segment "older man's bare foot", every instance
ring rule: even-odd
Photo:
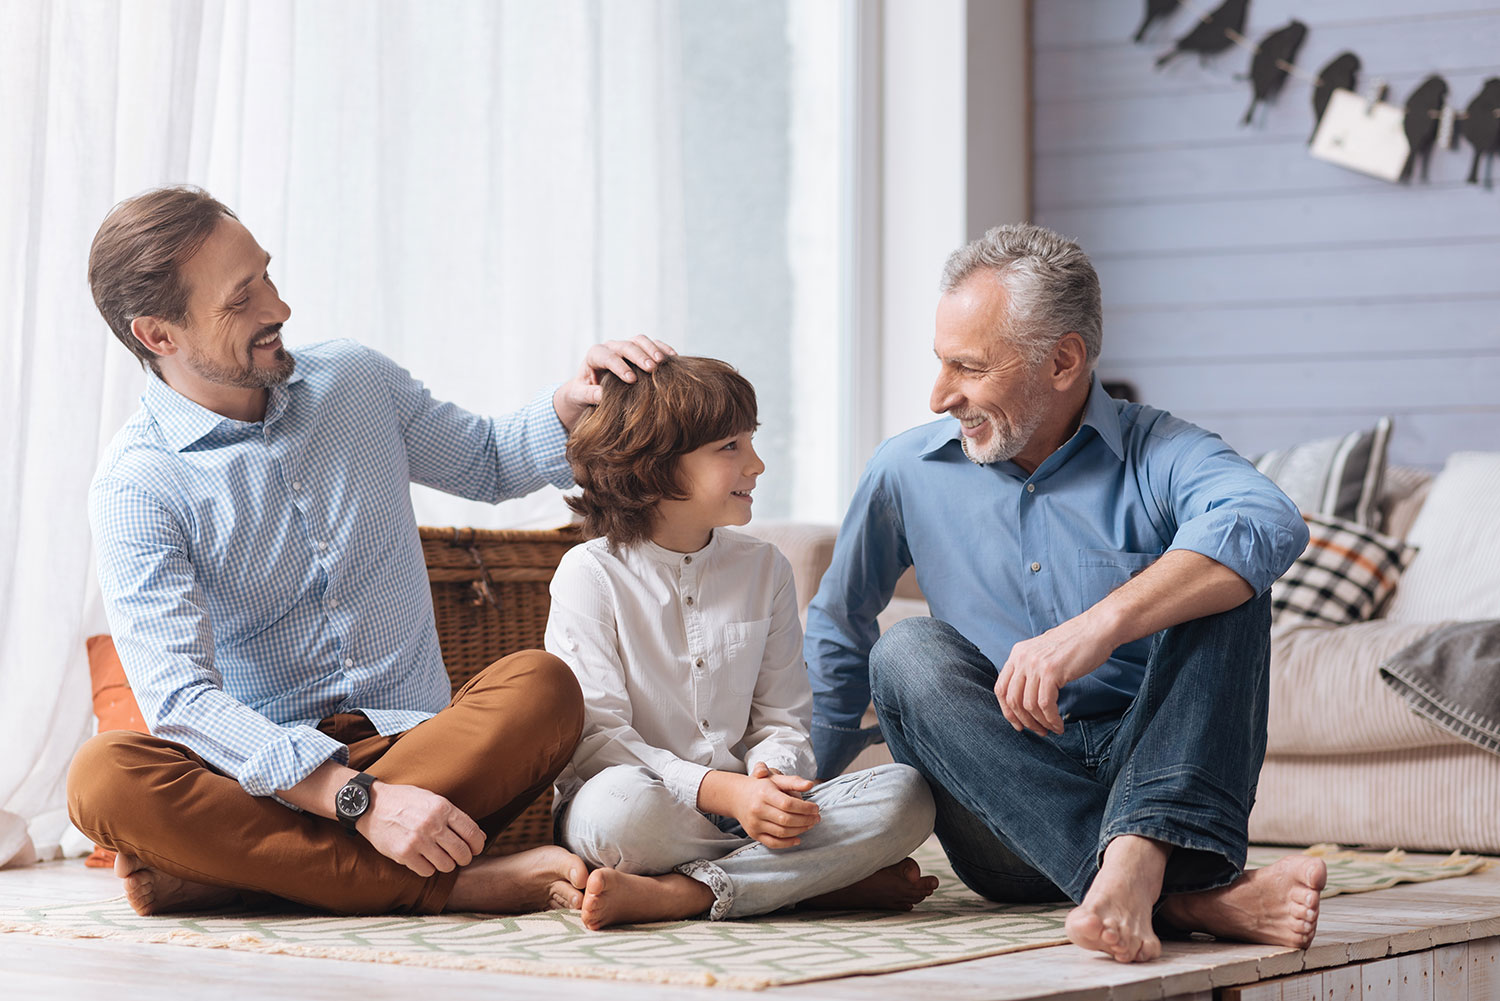
[[[587,871],[585,865],[579,857],[558,846],[545,846],[508,856],[479,856],[460,871],[443,910],[491,913],[525,913],[551,909],[571,909],[581,906]]]
[[[1070,941],[1082,948],[1103,952],[1120,962],[1142,962],[1156,959],[1161,953],[1161,943],[1152,928],[1152,912],[1161,888],[1169,848],[1164,844],[1133,835],[1124,835],[1114,838],[1106,848],[1103,863],[1082,903],[1070,912],[1065,922],[1065,929]]]
[[[600,868],[589,874],[581,908],[583,923],[593,931],[616,925],[681,919],[702,914],[714,903],[714,892],[705,884],[679,873],[651,876],[630,874],[609,868]]]
[[[856,910],[874,909],[908,911],[935,891],[939,884],[937,877],[922,875],[918,864],[910,857],[898,863],[881,869],[864,879],[845,887],[803,901],[800,906],[813,909]]]
[[[115,858],[114,873],[122,879],[127,900],[136,913],[145,916],[177,912],[217,909],[236,903],[239,895],[235,890],[193,882],[147,866],[143,861],[120,851]]]
[[[1182,930],[1206,932],[1220,938],[1305,949],[1310,945],[1316,931],[1321,893],[1327,882],[1327,867],[1321,859],[1301,855],[1285,857],[1269,867],[1245,871],[1233,884],[1214,890],[1168,896],[1160,914],[1171,925]]]

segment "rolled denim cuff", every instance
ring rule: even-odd
[[[713,863],[699,859],[676,866],[676,871],[705,885],[713,892],[715,899],[708,912],[709,920],[722,920],[727,916],[734,902],[734,889],[729,877],[722,869]]]

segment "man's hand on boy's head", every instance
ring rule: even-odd
[[[570,432],[586,408],[597,404],[601,398],[600,378],[605,371],[610,371],[626,382],[635,382],[636,374],[632,366],[648,371],[667,356],[678,354],[670,344],[639,335],[629,340],[604,342],[590,347],[576,376],[558,388],[553,397],[554,410],[563,426]]]
[[[793,775],[787,775],[758,762],[753,771],[740,786],[738,800],[739,806],[735,814],[748,835],[771,849],[794,847],[800,843],[800,836],[820,821],[818,806],[803,799],[801,794],[813,788],[813,781]]]

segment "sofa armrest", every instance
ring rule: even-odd
[[[1268,754],[1291,755],[1351,754],[1448,745],[1462,741],[1409,710],[1409,705],[1379,678],[1378,667],[1398,651],[1438,628],[1441,623],[1406,623],[1378,619],[1344,626],[1297,625],[1275,629],[1272,634]]]

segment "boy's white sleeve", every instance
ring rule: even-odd
[[[580,779],[587,780],[606,768],[618,764],[642,765],[660,777],[676,798],[696,810],[699,786],[711,768],[683,759],[669,751],[649,744],[632,726],[632,708],[619,651],[616,615],[604,577],[580,546],[566,554],[551,583],[551,609],[545,635],[545,649],[567,663],[579,681],[585,705],[584,730],[571,761]]]
[[[803,637],[797,610],[795,587],[790,565],[778,552],[776,570],[776,590],[773,600],[772,617],[759,675],[756,681],[747,730],[744,737],[747,770],[752,773],[758,761],[786,774],[807,777],[815,776],[815,763],[809,734],[812,708],[812,693],[803,655]]]

